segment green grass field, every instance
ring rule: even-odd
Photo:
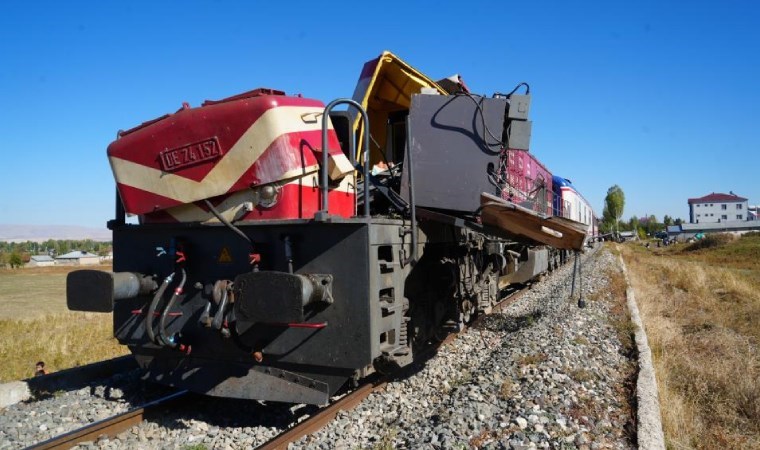
[[[110,358],[127,353],[112,336],[112,320],[110,314],[70,312],[66,308],[65,291],[66,274],[79,267],[54,267],[0,270],[0,362],[0,383],[32,376],[35,363],[39,360],[45,361],[48,370],[53,371]],[[110,270],[110,266],[98,266],[97,269]]]

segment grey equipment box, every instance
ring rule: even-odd
[[[508,119],[527,120],[528,118],[530,106],[530,95],[512,94],[509,99],[510,103],[508,114]]]
[[[416,206],[471,213],[479,209],[481,192],[499,194],[497,187],[489,179],[489,172],[498,174],[502,144],[499,140],[503,135],[507,102],[506,98],[488,98],[472,96],[413,95],[409,115],[411,138],[411,146]],[[408,166],[405,162],[402,180],[402,196],[409,199]]]
[[[512,120],[509,124],[507,132],[508,148],[510,149],[529,150],[532,125],[531,121]]]

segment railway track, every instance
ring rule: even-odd
[[[317,431],[334,419],[340,411],[345,411],[353,409],[374,392],[384,389],[388,382],[393,378],[395,374],[382,377],[378,380],[367,382],[332,404],[320,410],[308,419],[298,424],[266,443],[256,448],[256,450],[280,450],[287,449],[289,444]],[[420,359],[425,360],[431,356],[440,348],[452,342],[462,333],[466,332],[478,323],[485,315],[479,315],[470,326],[457,333],[451,333],[442,341],[423,354]],[[493,308],[493,312],[498,311],[517,301],[528,288],[524,288],[513,292]],[[410,371],[407,367],[400,372]]]
[[[414,376],[388,383],[383,392],[375,393],[351,411],[341,412],[334,421],[307,437],[296,440],[290,448],[475,448],[488,447],[527,448],[531,442],[547,448],[584,447],[597,440],[612,448],[636,448],[627,433],[632,419],[628,394],[625,390],[633,369],[610,323],[611,313],[618,303],[608,295],[610,256],[607,252],[586,267],[584,289],[590,300],[586,308],[580,308],[571,294],[571,267],[563,269],[559,277],[549,276],[545,281],[508,299],[506,304],[515,303],[503,314],[498,308],[464,335],[457,334],[455,344],[443,349]],[[286,442],[279,441],[277,446],[262,448],[286,448]]]
[[[156,399],[131,409],[127,411],[82,427],[25,448],[34,450],[63,449],[70,448],[80,443],[94,441],[104,436],[112,438],[144,421],[157,411],[167,407],[187,396],[188,391],[182,390]],[[398,374],[393,374],[369,380],[326,407],[322,408],[305,420],[290,428],[256,449],[260,450],[286,449],[288,444],[317,431],[333,420],[339,412],[353,409],[371,394],[381,390]],[[470,326],[457,333],[452,333],[421,355],[420,360],[424,361],[435,355],[438,349],[452,342],[460,335],[477,324],[486,315],[479,315]],[[520,298],[527,288],[523,288],[507,294],[504,300],[494,306],[493,312],[499,311]],[[408,372],[415,369],[405,368],[401,372]]]
[[[125,412],[103,420],[98,421],[80,428],[31,446],[27,447],[28,450],[68,449],[82,442],[94,441],[103,435],[114,436],[127,430],[143,421],[147,415],[186,396],[188,391],[182,390],[149,402]]]
[[[266,442],[277,430],[273,429],[269,436],[261,436],[252,442],[248,440],[248,445],[256,445],[262,442],[266,443],[254,448],[265,449],[287,448],[290,443],[301,441],[301,446],[304,442],[303,437],[315,434],[334,420],[338,416],[343,417],[341,411],[345,412],[355,409],[370,395],[386,388],[391,392],[395,392],[395,386],[392,390],[389,381],[399,378],[404,379],[411,373],[415,373],[428,365],[426,361],[435,356],[441,348],[462,337],[463,333],[469,332],[474,339],[478,339],[478,330],[483,335],[488,326],[479,326],[484,319],[487,325],[489,316],[481,314],[475,318],[474,322],[462,332],[449,334],[446,338],[419,356],[419,362],[399,373],[395,373],[389,377],[380,377],[373,379],[345,395],[326,407],[312,412],[304,419],[292,419],[275,426],[281,430],[288,428]],[[150,425],[162,421],[156,411],[171,404],[173,411],[176,404],[171,403],[184,397],[186,392],[178,392],[141,405],[131,410],[42,442],[26,447],[31,449],[69,448],[79,443],[99,441],[105,437],[112,438],[144,422]],[[517,302],[530,292],[529,287],[507,293],[502,301],[493,307],[492,313],[498,313],[510,305]],[[210,427],[241,427],[218,421]],[[160,444],[168,435],[159,437],[151,437],[153,444]],[[262,405],[259,413],[267,414],[271,405]],[[178,408],[180,419],[185,414]],[[261,424],[256,426],[270,427]],[[219,431],[213,431],[214,435]]]

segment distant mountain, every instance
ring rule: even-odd
[[[41,242],[49,239],[58,240],[80,240],[91,239],[97,241],[110,241],[112,238],[111,231],[105,228],[96,228],[79,226],[63,225],[8,225],[0,224],[0,241],[16,242],[33,241]]]

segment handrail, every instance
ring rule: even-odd
[[[320,192],[322,209],[315,213],[315,219],[319,220],[324,218],[329,215],[328,188],[328,150],[327,125],[329,118],[329,112],[336,106],[340,104],[347,104],[354,107],[361,113],[365,128],[369,127],[368,115],[365,109],[357,102],[351,99],[342,98],[334,100],[327,105],[324,110],[322,124],[322,162],[320,170]],[[369,167],[370,162],[369,155],[369,130],[365,129],[363,142],[364,160],[364,165],[362,173],[364,185],[364,217],[370,217],[369,206]],[[349,152],[349,159],[355,170],[359,170],[360,168],[354,151],[350,150],[355,146],[350,143]]]
[[[410,256],[402,261],[402,267],[407,264],[417,261],[418,232],[416,217],[416,205],[415,200],[413,170],[414,166],[412,160],[412,144],[411,121],[409,116],[406,117],[406,156],[405,167],[408,175],[409,191],[409,199],[411,219],[411,249]]]

